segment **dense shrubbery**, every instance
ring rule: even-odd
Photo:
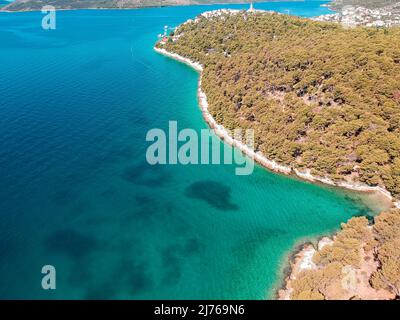
[[[367,229],[368,221],[366,217],[354,218],[347,223],[342,225],[342,231],[337,236],[333,245],[326,246],[314,255],[314,261],[316,264],[325,266],[338,261],[342,266],[351,265],[349,266],[359,267],[361,262],[361,253],[362,245],[369,242],[371,236],[369,230]]]
[[[343,268],[349,266],[352,268],[359,268],[362,262],[362,251],[371,239],[372,235],[368,227],[368,220],[364,217],[350,219],[348,223],[342,225],[342,231],[338,233],[335,240],[332,245],[326,245],[319,251],[317,251],[313,258],[314,263],[318,266],[318,270],[308,270],[301,273],[297,276],[296,280],[292,282],[293,291],[291,297],[293,299],[315,299],[319,293],[321,300],[328,296],[332,299],[332,288],[334,288],[338,298],[342,293],[343,289],[341,285],[341,281],[343,276]]]
[[[372,285],[376,288],[389,290],[396,294],[397,297],[400,298],[400,211],[395,211],[397,212],[383,213],[375,219],[376,221],[374,228],[377,244],[376,254],[377,258],[380,263],[378,270],[372,275]]]
[[[336,236],[332,245],[327,245],[314,255],[313,259],[318,268],[301,272],[291,284],[293,289],[291,299],[309,299],[342,298],[346,293],[341,282],[346,275],[343,271],[345,266],[358,270],[366,261],[361,258],[371,251],[377,263],[376,271],[371,274],[369,283],[375,290],[384,289],[400,298],[400,210],[394,210],[390,212],[385,212],[376,217],[373,227],[369,227],[367,218],[353,218],[346,224],[342,224],[342,229]],[[362,298],[361,295],[352,298]]]
[[[203,89],[207,94],[211,112],[218,122],[229,128],[239,127],[256,129],[256,147],[270,158],[293,167],[312,169],[313,173],[334,179],[360,181],[372,186],[380,185],[385,187],[397,197],[400,193],[400,30],[363,28],[345,29],[338,25],[275,14],[256,14],[227,15],[217,18],[202,18],[196,23],[188,23],[179,27],[175,34],[180,36],[178,41],[166,43],[167,49],[200,62],[206,66],[203,75]]]

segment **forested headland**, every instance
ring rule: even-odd
[[[367,28],[346,29],[339,25],[277,14],[244,12],[240,14],[225,14],[209,17],[202,16],[178,27],[165,44],[164,48],[203,64],[202,87],[207,96],[210,111],[218,123],[229,129],[237,127],[255,129],[256,149],[271,159],[300,170],[310,168],[312,174],[334,180],[384,187],[396,197],[400,195],[400,31],[396,28],[387,29]]]
[[[239,14],[226,12],[197,18],[178,27],[167,40],[157,46],[203,64],[202,87],[208,98],[209,110],[216,120],[228,129],[239,127],[256,129],[256,149],[262,152],[269,158],[297,169],[311,168],[313,174],[331,179],[384,187],[398,198],[400,191],[400,29],[357,28],[346,29],[337,24],[312,21],[280,14],[243,12]],[[375,217],[373,225],[366,217],[352,218],[330,242],[312,256],[312,266],[309,270],[292,271],[292,280],[286,283],[286,290],[280,294],[291,299],[394,299],[400,295],[400,210],[392,210]]]

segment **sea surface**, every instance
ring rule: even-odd
[[[269,172],[259,167],[250,176],[236,176],[235,165],[149,166],[144,155],[149,144],[144,139],[151,128],[167,128],[169,120],[177,120],[179,129],[192,128],[198,131],[206,127],[197,104],[196,93],[198,74],[189,67],[155,53],[152,47],[165,25],[175,26],[204,11],[224,7],[245,8],[245,5],[222,6],[218,5],[127,10],[89,10],[57,12],[57,30],[42,30],[40,12],[0,14],[0,298],[44,299],[77,298],[104,299],[258,299],[271,298],[282,277],[288,254],[301,241],[334,231],[350,217],[364,214],[373,215],[378,209],[369,208],[359,195],[303,182]],[[258,3],[255,8],[275,10],[301,16],[313,16],[329,12],[318,1]],[[56,290],[44,291],[41,286],[43,265],[53,265],[56,269]]]

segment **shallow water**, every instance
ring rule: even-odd
[[[151,167],[145,163],[145,135],[150,128],[167,128],[169,120],[177,120],[180,128],[206,128],[197,104],[196,93],[198,74],[186,66],[155,53],[152,48],[165,24],[174,26],[199,13],[222,6],[185,7],[114,11],[63,11],[57,13],[57,30],[45,31],[41,29],[41,13],[0,13],[0,203],[0,298],[107,298],[260,299],[272,296],[274,287],[279,279],[281,264],[297,240],[334,231],[342,222],[355,215],[375,213],[354,195],[270,173],[258,166],[251,176],[235,176],[235,166],[175,166]],[[317,1],[310,2],[257,4],[256,8],[273,9],[298,15],[311,16],[327,12]],[[55,265],[57,272],[57,288],[54,292],[41,290],[41,267],[47,264]]]

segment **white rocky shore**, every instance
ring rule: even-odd
[[[240,141],[234,139],[224,127],[216,122],[208,109],[208,104],[206,95],[202,90],[201,83],[203,67],[200,63],[181,56],[175,53],[170,52],[163,48],[159,48],[155,47],[154,50],[159,53],[191,66],[194,69],[200,73],[198,92],[199,104],[204,118],[210,127],[214,130],[215,134],[227,143],[237,148],[249,157],[264,167],[273,171],[288,175],[293,173],[300,178],[312,182],[318,182],[329,185],[362,192],[375,192],[383,196],[393,202],[393,205],[400,209],[400,202],[399,202],[393,198],[389,191],[381,187],[373,187],[359,183],[351,183],[346,181],[336,182],[326,177],[320,177],[312,175],[310,169],[301,170],[292,168],[288,166],[282,165],[268,158],[260,152],[256,152]]]
[[[374,256],[374,250],[368,251],[361,249],[360,267],[356,267],[348,265],[342,267],[342,276],[335,279],[331,279],[329,287],[324,291],[324,300],[350,300],[355,298],[363,300],[391,300],[395,299],[395,295],[390,291],[383,289],[376,289],[371,286],[370,281],[372,275],[379,267],[379,263]],[[325,267],[314,263],[313,259],[316,253],[321,251],[324,247],[333,245],[337,239],[337,235],[333,235],[332,238],[325,237],[318,241],[316,246],[310,243],[303,245],[294,257],[290,262],[290,272],[284,280],[284,285],[278,292],[277,299],[282,300],[292,300],[294,288],[293,283],[304,271],[321,270]]]
[[[313,261],[314,256],[317,251],[313,244],[307,243],[301,247],[299,252],[295,255],[294,259],[290,263],[290,273],[285,280],[284,288],[278,291],[278,300],[291,300],[291,296],[293,289],[291,285],[292,281],[296,280],[296,275],[299,275],[302,271],[309,270],[313,270],[318,269],[316,265]],[[325,245],[330,245],[334,242],[332,239],[327,237],[323,237],[317,244],[318,251],[322,249]]]
[[[200,76],[198,88],[198,98],[201,111],[205,120],[216,135],[229,144],[240,150],[250,158],[271,170],[285,174],[290,174],[293,170],[289,167],[281,165],[267,158],[260,152],[256,152],[240,141],[233,138],[223,126],[217,123],[211,114],[208,109],[208,104],[206,95],[201,88],[201,76]],[[190,66],[200,73],[203,71],[203,66],[197,62],[192,61],[175,53],[168,52],[166,49],[154,48],[155,51],[159,53],[167,56],[184,63]]]

